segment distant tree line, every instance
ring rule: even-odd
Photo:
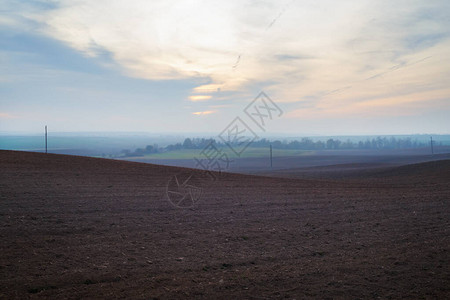
[[[271,145],[275,149],[309,150],[346,149],[405,149],[427,147],[429,144],[413,140],[408,137],[404,138],[386,137],[378,137],[355,142],[348,139],[344,141],[337,139],[330,138],[323,141],[322,140],[314,141],[309,138],[303,138],[299,140],[286,141],[262,139],[253,142],[250,147],[258,147],[262,148]],[[121,151],[122,155],[129,157],[134,156],[142,156],[146,154],[161,153],[171,151],[187,149],[203,149],[212,143],[218,148],[225,147],[225,143],[214,139],[196,138],[186,138],[183,143],[171,144],[165,147],[160,147],[157,145],[148,145],[144,148],[138,148],[133,152],[126,149]],[[434,142],[434,146],[438,146],[442,144]]]
[[[153,145],[148,145],[144,148],[138,148],[133,152],[127,149],[122,150],[121,153],[125,156],[129,157],[134,156],[142,156],[146,154],[151,154],[163,152],[163,149],[157,146],[159,145],[155,144]]]
[[[419,148],[428,146],[428,144],[419,142],[410,138],[380,137],[369,139],[362,141],[353,142],[348,139],[344,141],[337,139],[330,138],[325,141],[320,140],[314,141],[309,138],[303,138],[300,140],[295,140],[288,142],[284,141],[282,142],[278,140],[272,141],[266,139],[262,139],[251,144],[254,147],[268,147],[271,143],[273,148],[278,149],[312,150],[339,149],[398,149]]]

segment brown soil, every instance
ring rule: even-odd
[[[287,179],[221,173],[214,182],[198,171],[179,168],[119,161],[71,156],[8,151],[0,151],[0,298],[10,299],[43,298],[122,298],[145,299],[159,298],[252,299],[287,298],[356,299],[369,298],[450,299],[450,205],[450,160],[389,168],[345,179]],[[175,208],[168,199],[165,185],[179,172],[179,178],[194,174],[190,183],[203,190],[201,197],[193,208]]]

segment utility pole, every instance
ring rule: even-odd
[[[272,146],[270,143],[270,164],[271,170],[273,166],[272,151]]]
[[[47,124],[45,127],[45,153],[47,153]]]
[[[431,154],[434,155],[433,142],[432,136],[430,136],[430,142],[431,150]]]

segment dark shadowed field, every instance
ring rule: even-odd
[[[309,177],[306,169],[296,170],[294,164],[282,174],[265,173],[268,177],[232,174],[220,174],[215,182],[198,171],[173,167],[83,157],[8,151],[0,151],[0,299],[48,298],[61,299],[97,298],[168,299],[180,298],[259,299],[285,298],[356,299],[450,299],[450,160],[444,160],[384,166],[361,162],[324,167],[326,176],[315,168]],[[166,185],[175,174],[180,178],[191,177],[193,187],[182,190],[202,194],[193,208],[175,208],[166,196]]]

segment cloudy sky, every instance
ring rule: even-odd
[[[45,124],[56,131],[220,132],[238,115],[245,121],[244,109],[262,90],[283,110],[283,115],[267,124],[267,132],[309,135],[450,133],[450,0],[411,0],[405,1],[365,0],[322,1],[296,0],[283,1],[231,0],[227,1],[177,0],[94,0],[15,1],[0,0],[0,131],[39,132]]]

